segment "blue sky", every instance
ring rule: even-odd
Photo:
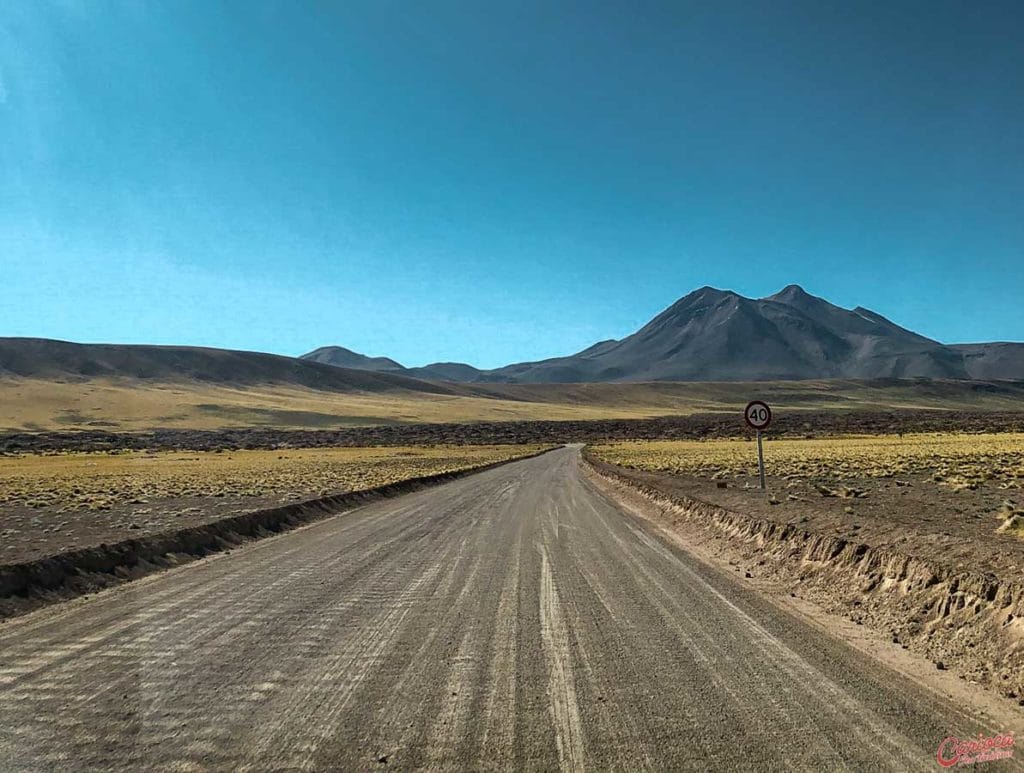
[[[563,2],[130,2],[10,0],[0,17],[0,333],[88,341],[197,344],[297,354],[332,342],[413,365],[454,359],[485,367],[573,352],[601,339],[626,335],[681,295],[707,283],[758,298],[794,282],[843,306],[865,305],[919,332],[947,342],[1024,339],[1024,9],[1020,2]]]

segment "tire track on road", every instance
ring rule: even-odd
[[[546,550],[541,545],[541,576],[539,604],[542,638],[549,671],[548,691],[559,756],[560,767],[564,770],[584,770],[585,746],[575,686],[575,680],[568,634]]]

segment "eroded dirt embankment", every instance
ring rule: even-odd
[[[913,539],[906,539],[907,548],[879,544],[734,511],[660,486],[652,476],[603,462],[584,452],[585,466],[616,494],[639,497],[646,502],[641,514],[688,541],[698,542],[737,570],[769,579],[780,593],[806,599],[821,607],[878,631],[898,645],[929,658],[938,668],[949,669],[1024,706],[1024,582],[1019,571],[1004,576],[945,563],[931,554],[927,559],[914,554]]]
[[[18,563],[0,564],[0,620],[55,602],[73,598],[234,547],[248,541],[274,535],[370,502],[399,495],[460,478],[515,461],[535,457],[552,449],[546,449],[538,452],[452,472],[417,477],[373,488],[316,498],[284,506],[257,510],[190,527],[169,530],[143,537],[71,550]]]

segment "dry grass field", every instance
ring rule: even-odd
[[[159,383],[98,380],[75,382],[0,379],[0,430],[46,430],[103,429],[132,431],[156,428],[207,429],[254,427],[309,428],[320,429],[400,423],[445,423],[461,421],[510,421],[524,419],[568,420],[606,417],[608,411],[603,407],[457,395],[404,392],[338,393],[288,385],[240,386],[186,383]],[[616,415],[627,417],[646,417],[665,411],[619,408]]]
[[[992,518],[995,529],[1024,536],[1024,434],[1010,433],[975,434],[923,433],[919,434],[842,437],[823,439],[782,439],[765,441],[766,466],[779,492],[773,502],[782,504],[781,495],[791,502],[799,502],[810,496],[851,501],[846,507],[853,514],[856,501],[878,496],[878,488],[931,487],[949,493],[963,493],[962,501],[971,501],[970,492],[981,492],[989,502],[994,495],[1003,497]],[[750,487],[756,473],[756,449],[752,440],[738,440],[625,442],[594,447],[592,452],[603,461],[635,469],[714,480],[727,487],[731,481]]]
[[[533,453],[544,446],[459,446],[307,449],[282,451],[73,453],[0,457],[0,563],[75,547],[204,522],[250,510],[330,494],[362,490],[427,475],[451,472]]]
[[[0,431],[29,431],[95,429],[130,431],[166,428],[203,430],[248,427],[301,428],[326,429],[394,424],[492,422],[535,420],[580,421],[599,419],[631,419],[739,410],[752,395],[767,399],[775,406],[801,410],[957,409],[983,411],[1017,411],[1020,407],[1024,384],[981,385],[965,382],[889,382],[811,381],[749,384],[739,383],[532,384],[522,385],[484,384],[452,385],[452,395],[400,390],[335,392],[285,384],[239,386],[192,381],[168,382],[122,379],[56,380],[0,377]]]
[[[975,489],[984,482],[1001,489],[1024,489],[1024,434],[1011,433],[989,434],[923,433],[900,436],[884,435],[799,440],[795,439],[765,440],[773,475],[820,480],[867,477],[890,478],[914,474],[928,475],[936,483],[956,490]],[[594,448],[600,457],[612,463],[643,469],[720,478],[749,474],[756,463],[752,440],[626,442]]]

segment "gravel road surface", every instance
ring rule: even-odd
[[[280,536],[0,624],[0,768],[7,770],[275,770],[496,769],[935,770],[935,749],[945,736],[998,732],[973,714],[780,610],[736,579],[663,542],[646,524],[622,512],[580,475],[578,448],[567,448],[396,499],[376,503]]]

